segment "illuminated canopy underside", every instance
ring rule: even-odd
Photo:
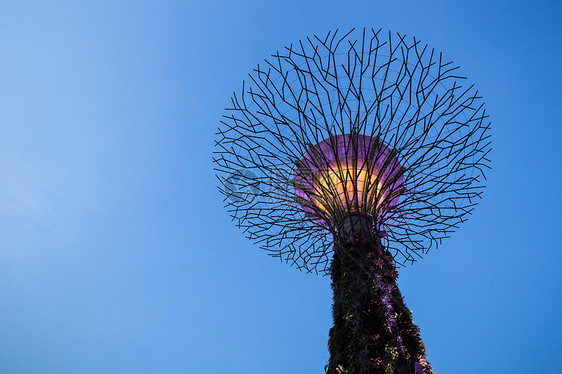
[[[346,216],[353,213],[369,216],[373,224],[373,230],[378,231],[383,227],[386,212],[390,211],[397,203],[403,187],[402,170],[393,152],[384,145],[379,139],[353,133],[343,135],[333,136],[311,147],[297,165],[294,181],[296,199],[307,215],[316,219],[325,226],[336,225]]]

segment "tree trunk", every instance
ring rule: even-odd
[[[422,363],[424,374],[434,373],[426,359],[425,348],[419,334],[419,329],[413,322],[411,313],[406,307],[396,282],[398,276],[392,256],[385,250],[377,236],[356,236],[353,240],[339,240],[335,242],[335,249],[331,267],[333,298],[333,312],[334,324],[330,331],[329,345],[330,359],[327,369],[327,374],[414,374],[414,362]]]

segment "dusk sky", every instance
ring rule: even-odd
[[[483,96],[492,126],[492,163],[482,201],[459,230],[415,264],[400,268],[399,287],[421,331],[430,361],[437,374],[553,373],[560,371],[562,287],[561,209],[562,1],[329,1],[130,1],[7,1],[0,4],[0,306],[0,374],[54,373],[167,373],[322,374],[328,359],[327,340],[332,320],[330,278],[302,272],[269,256],[242,235],[230,219],[219,192],[211,159],[218,123],[233,94],[256,65],[286,45],[339,28],[368,27],[414,36],[456,63]]]

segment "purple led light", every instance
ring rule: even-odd
[[[398,202],[400,192],[403,187],[402,169],[393,152],[376,137],[371,137],[359,134],[344,134],[330,137],[311,147],[299,162],[295,174],[295,194],[305,213],[323,224],[331,220],[330,213],[318,202],[333,201],[334,206],[344,212],[358,212],[375,217],[379,227],[384,222],[385,214],[389,208],[395,206]],[[348,199],[342,199],[335,191],[330,192],[323,183],[330,176],[338,180],[341,186],[346,186],[352,183],[356,188],[352,190],[345,189]],[[362,192],[357,187],[359,179],[357,175],[362,172],[364,184],[365,175],[374,185]],[[365,202],[370,197],[370,203]]]

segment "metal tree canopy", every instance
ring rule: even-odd
[[[486,113],[477,90],[458,73],[458,67],[417,39],[366,29],[347,33],[331,32],[324,37],[310,37],[275,53],[250,74],[240,93],[232,95],[232,103],[219,129],[214,162],[229,212],[249,238],[284,261],[308,271],[327,272],[341,221],[350,212],[358,212],[370,218],[367,224],[398,264],[413,262],[450,235],[471,212],[481,196],[485,171],[489,166],[490,136]]]

